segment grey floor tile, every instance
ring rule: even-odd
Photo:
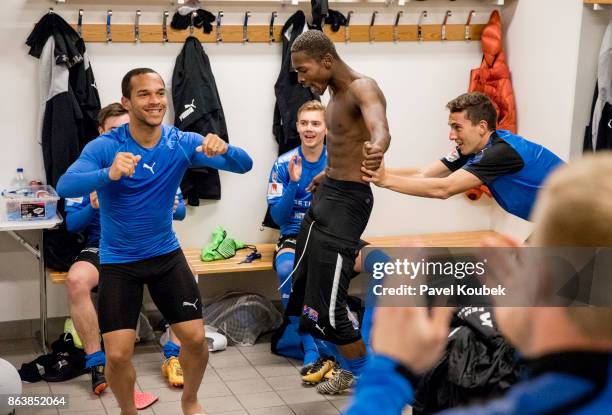
[[[183,415],[181,409],[180,402],[166,402],[164,403],[160,402],[156,402],[151,408],[151,409],[155,415]]]
[[[246,366],[242,367],[223,368],[215,370],[221,379],[226,382],[228,381],[237,380],[257,378],[261,377],[258,371],[256,371],[254,367],[250,366]]]
[[[273,391],[272,387],[262,378],[254,378],[252,379],[247,379],[232,381],[228,381],[225,383],[229,388],[233,394],[242,394],[264,392],[269,392]]]
[[[145,389],[160,388],[169,384],[165,377],[162,376],[161,372],[154,375],[140,375],[136,377],[136,382],[141,389]]]
[[[261,393],[236,394],[236,396],[245,409],[254,409],[270,407],[279,406],[284,404],[283,400],[280,397],[277,393],[273,392],[259,392]]]
[[[293,374],[289,375],[269,377],[265,380],[271,385],[274,390],[278,391],[296,389],[303,387],[303,383],[299,374]]]
[[[50,394],[51,390],[48,383],[44,381],[34,383],[22,382],[22,393],[27,394]]]
[[[95,397],[92,391],[91,385],[91,381],[87,382],[73,380],[73,381],[64,382],[60,382],[48,383],[52,393],[57,395],[60,394],[65,394],[70,396],[70,399],[78,397]]]
[[[244,410],[237,410],[233,411],[229,411],[213,412],[207,412],[211,415],[248,415],[248,413]]]
[[[145,389],[144,392],[150,393],[158,397],[160,403],[180,401],[182,393],[182,389],[171,387],[170,385],[160,388],[153,388]]]
[[[298,389],[286,390],[278,391],[278,393],[286,404],[295,404],[321,401],[327,401],[324,395],[322,395],[316,392],[315,388],[309,387],[303,387]]]
[[[121,411],[119,407],[110,409],[106,408],[106,414],[109,415],[121,415]],[[153,408],[152,410],[153,407],[146,408],[148,409],[138,411],[138,415],[154,415]]]
[[[248,411],[249,415],[294,415],[293,410],[286,406],[277,406],[279,407],[274,407],[254,409]]]
[[[209,366],[206,369],[203,380],[203,383],[214,382],[220,382],[221,380],[216,370]]]
[[[0,357],[6,359],[5,355],[9,352],[14,351],[19,351],[24,354],[28,353],[35,354],[40,354],[40,347],[38,343],[35,339],[31,338],[25,339],[16,339],[0,340]]]
[[[204,413],[210,413],[236,411],[243,411],[244,409],[238,400],[233,396],[228,396],[224,397],[218,397],[204,398],[199,402],[203,405]]]
[[[71,411],[75,411],[75,413],[79,411],[85,411],[104,410],[104,407],[99,397],[92,394],[85,396],[74,396],[70,395],[69,400],[69,405],[65,408],[60,408],[60,413],[66,410]]]
[[[220,382],[211,382],[201,385],[198,392],[198,398],[202,399],[207,398],[227,396],[233,395],[231,391],[224,383]]]
[[[299,375],[299,371],[291,364],[288,362],[284,363],[269,364],[259,365],[254,365],[255,369],[265,378],[269,377],[289,375]]]
[[[337,397],[338,395],[335,395],[337,398],[332,400],[330,400],[330,403],[339,410],[341,411],[345,409],[348,405],[352,397],[348,396],[347,396]]]
[[[60,410],[60,415],[106,415],[107,413],[104,409],[92,410],[88,410],[81,409],[77,410]]]
[[[256,365],[260,365],[282,363],[287,363],[288,359],[284,357],[275,355],[268,351],[266,352],[260,352],[247,354],[246,357],[251,364]]]
[[[212,367],[216,369],[232,367],[247,366],[249,365],[249,361],[240,353],[224,355],[214,355],[209,358],[209,363]]]
[[[156,375],[162,376],[161,373],[161,366],[162,362],[160,358],[159,360],[147,361],[141,362],[134,364],[135,369],[137,376]]]
[[[243,355],[262,352],[266,351],[269,352],[271,351],[271,347],[270,343],[256,343],[255,345],[251,346],[237,346],[237,347]]]
[[[322,402],[312,402],[296,404],[289,405],[296,415],[338,415],[339,413],[338,409],[334,407],[331,403],[326,401]]]
[[[58,415],[59,413],[57,409],[55,408],[43,408],[26,407],[19,409],[16,411],[16,415]]]

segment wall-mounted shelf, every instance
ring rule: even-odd
[[[350,25],[348,33],[349,42],[378,42],[409,41],[418,41],[418,25],[398,25],[394,35],[394,25]],[[82,37],[87,42],[106,43],[107,35],[106,24],[83,24],[82,29]],[[135,43],[134,25],[124,24],[113,24],[111,27],[112,43]],[[163,31],[161,25],[139,25],[139,43],[163,43]],[[246,43],[243,39],[243,25],[226,25],[221,27],[222,43]],[[247,26],[248,43],[268,43],[270,41],[269,26],[265,25]],[[437,25],[421,25],[422,41],[442,41],[442,25]],[[466,26],[462,24],[447,24],[446,29],[446,41],[465,41]],[[189,34],[189,30],[182,30],[178,31],[168,27],[167,31],[168,43],[183,43]],[[214,29],[210,34],[204,34],[200,28],[193,31],[193,36],[205,43],[216,43],[217,35]],[[343,27],[337,32],[333,33],[329,27],[324,27],[325,33],[335,42],[345,42],[345,28]],[[485,25],[481,24],[472,24],[470,28],[472,41],[479,41]],[[274,25],[274,36],[275,42],[280,42],[282,25]]]
[[[584,4],[592,5],[593,6],[593,10],[601,10],[608,9],[612,8],[612,0],[584,0]]]

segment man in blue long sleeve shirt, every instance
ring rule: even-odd
[[[502,332],[527,359],[529,371],[527,378],[513,386],[504,397],[478,405],[443,411],[447,415],[558,414],[598,415],[612,412],[612,309],[603,307],[503,307],[495,309],[495,317]],[[440,359],[449,333],[450,308],[433,308],[430,314],[427,308],[380,307],[376,310],[372,343],[375,354],[367,364],[350,405],[344,413],[348,415],[398,415],[414,398],[415,374],[424,373]],[[532,239],[533,246],[586,247],[612,247],[612,154],[603,154],[576,161],[553,172],[539,193],[534,209],[533,219],[535,227]],[[504,270],[504,281],[520,286],[533,285],[533,274],[506,255],[496,260],[495,266]],[[519,247],[509,237],[486,241],[487,246]]]
[[[312,193],[307,190],[313,178],[326,168],[327,160],[327,155],[324,142],[327,131],[325,123],[325,107],[318,101],[308,101],[298,109],[296,127],[300,137],[300,146],[280,156],[274,163],[269,178],[267,200],[272,218],[280,228],[280,236],[274,256],[274,268],[279,279],[279,287],[282,303],[286,308],[291,292],[291,276],[294,265],[296,241],[304,215],[310,206],[312,199]],[[302,375],[309,377],[308,370],[320,356],[314,338],[307,333],[300,335],[304,354]]]
[[[165,85],[160,75],[148,68],[139,68],[127,72],[122,81],[122,105],[128,110],[130,122],[88,143],[79,158],[58,181],[58,191],[62,197],[78,197],[96,190],[100,201],[100,216],[102,228],[100,243],[100,275],[98,316],[107,356],[106,377],[124,415],[137,414],[133,398],[135,372],[132,362],[136,325],[146,283],[152,298],[181,342],[180,361],[184,377],[184,386],[181,402],[183,414],[192,415],[203,412],[196,395],[208,360],[202,317],[202,308],[199,290],[172,229],[172,207],[176,190],[188,166],[204,166],[241,173],[249,172],[253,161],[242,149],[229,145],[213,133],[204,137],[198,134],[185,132],[162,124],[167,105]]]
[[[71,232],[85,232],[87,236],[86,246],[77,256],[68,272],[66,284],[70,314],[77,333],[82,342],[86,357],[86,368],[90,370],[92,381],[92,389],[95,394],[101,394],[106,388],[107,384],[104,375],[105,356],[100,344],[98,318],[89,292],[99,285],[99,243],[101,227],[97,194],[95,191],[88,195],[77,198],[67,198],[65,204],[67,230]],[[104,134],[129,122],[129,116],[126,110],[118,103],[112,103],[101,109],[98,114],[99,134]],[[179,187],[176,195],[173,210],[173,220],[181,220],[185,219],[186,211],[181,192]]]

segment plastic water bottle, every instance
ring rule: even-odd
[[[12,188],[15,189],[22,189],[28,186],[28,183],[24,175],[24,169],[22,168],[16,168],[16,173],[11,183]]]

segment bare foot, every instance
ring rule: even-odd
[[[193,401],[181,401],[181,404],[184,415],[206,415],[202,407],[197,400]]]

